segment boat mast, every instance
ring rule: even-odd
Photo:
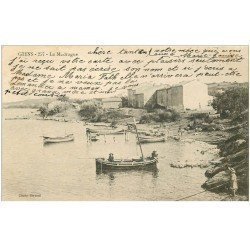
[[[138,142],[140,149],[142,158],[144,161],[144,157],[141,145],[139,138],[139,137],[136,124],[135,117],[134,119],[135,129],[137,137]]]

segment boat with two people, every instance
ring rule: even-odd
[[[111,152],[109,155],[108,159],[102,158],[97,158],[95,159],[96,163],[96,172],[99,173],[110,171],[118,171],[139,170],[156,170],[157,168],[158,156],[156,151],[153,151],[151,155],[147,157],[144,157],[141,144],[139,139],[138,130],[137,132],[136,122],[134,122],[135,130],[136,130],[137,140],[140,148],[141,156],[140,158],[124,159],[115,159],[113,154]]]

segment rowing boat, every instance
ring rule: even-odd
[[[93,141],[98,141],[99,139],[97,134],[91,134],[90,136],[90,140]]]
[[[148,158],[140,159],[117,159],[111,162],[112,161],[107,160],[104,158],[97,158],[96,161],[96,170],[98,173],[108,171],[118,171],[137,170],[146,170],[155,169],[157,164],[157,158],[146,157]]]
[[[161,142],[165,142],[165,137],[140,137],[139,139],[140,143],[154,143]]]
[[[161,137],[165,135],[165,133],[163,132],[158,131],[154,131],[150,130],[151,131],[143,130],[138,130],[138,133],[140,137],[143,136],[159,137]],[[130,129],[129,131],[132,133],[136,134],[136,131]]]
[[[74,136],[73,134],[69,134],[64,136],[59,137],[55,137],[43,136],[43,140],[44,144],[49,143],[56,143],[65,142],[72,141],[74,140]]]
[[[111,135],[122,134],[126,131],[123,129],[96,129],[86,128],[86,133],[95,133],[101,135]]]

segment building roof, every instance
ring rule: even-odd
[[[169,87],[165,87],[160,89],[155,90],[157,91],[160,91],[170,89],[171,87],[170,85]]]

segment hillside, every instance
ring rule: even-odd
[[[2,104],[2,108],[8,109],[11,108],[38,108],[44,104],[47,104],[51,102],[56,99],[50,98],[43,98],[41,99],[32,99],[21,101],[16,102],[4,103]]]
[[[237,87],[248,88],[248,83],[246,82],[241,83],[235,82],[221,82],[219,83],[207,83],[208,87],[208,94],[212,96],[217,95],[215,94],[220,93],[230,88]]]

